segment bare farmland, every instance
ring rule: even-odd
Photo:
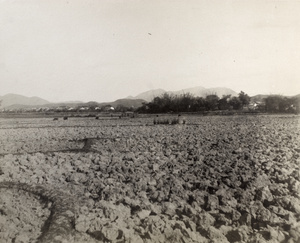
[[[71,118],[67,120],[46,118],[0,120],[0,242],[167,242],[300,242],[300,135],[299,116],[278,116],[187,117],[187,124],[167,125],[153,125],[153,118],[117,119]]]

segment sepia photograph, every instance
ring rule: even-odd
[[[0,0],[0,243],[300,243],[300,13],[300,1],[295,0],[45,0]]]

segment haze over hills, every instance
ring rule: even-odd
[[[130,96],[126,98],[129,99],[142,99],[148,102],[152,101],[154,97],[160,96],[167,91],[163,90],[164,89],[154,89],[152,90],[151,90],[141,93],[136,96]]]
[[[11,106],[12,105],[19,104],[25,106],[38,105],[42,105],[49,104],[50,102],[44,99],[37,97],[27,97],[22,95],[14,94],[5,94],[7,95],[0,96],[0,99],[2,102],[0,107],[2,108]]]
[[[10,94],[12,93],[1,96],[0,97],[0,108],[6,108],[8,107],[17,109],[21,108],[25,108],[31,106],[38,107],[47,106],[51,107],[52,106],[57,106],[57,104],[63,105],[84,103],[81,101],[67,101],[60,103],[52,103],[42,98],[36,96],[32,97],[29,97],[17,94]]]
[[[173,95],[178,95],[190,93],[192,95],[196,97],[206,97],[207,95],[216,94],[220,99],[223,95],[227,95],[236,96],[239,94],[231,89],[223,87],[209,88],[205,88],[201,86],[196,86],[198,87],[194,87],[180,90],[176,91],[168,91],[161,89],[157,89],[151,90],[141,93],[136,96],[131,96],[126,98],[135,99],[143,99],[147,101],[148,102],[152,101],[154,97],[162,95],[163,93],[167,93]]]
[[[74,107],[83,106],[100,106],[110,105],[114,107],[121,106],[128,107],[132,107],[136,108],[142,106],[144,102],[151,102],[154,97],[160,96],[165,93],[172,95],[179,95],[188,93],[196,97],[205,97],[208,95],[214,94],[221,98],[224,95],[238,96],[238,93],[228,88],[223,87],[211,88],[205,88],[201,86],[196,86],[198,87],[194,87],[175,91],[167,91],[163,89],[155,89],[143,92],[135,96],[130,96],[126,98],[117,100],[110,102],[101,102],[101,103],[94,101],[87,102],[75,101],[69,101],[57,103],[50,102],[44,99],[37,97],[27,97],[22,95],[14,94],[7,94],[0,97],[0,101],[3,101],[0,104],[0,109],[14,109],[39,108],[46,107],[50,108],[62,106]],[[265,95],[259,94],[251,97],[252,101],[261,101],[270,95]],[[300,93],[299,95],[293,96],[295,97],[300,96]]]
[[[141,106],[143,102],[150,102],[154,97],[159,96],[167,92],[167,93],[177,95],[189,93],[195,96],[205,97],[207,95],[211,94],[215,94],[221,97],[224,95],[232,94],[230,95],[234,96],[238,94],[234,91],[227,88],[213,88],[207,89],[200,86],[184,89],[176,91],[167,91],[163,89],[159,89],[151,90],[141,93],[134,97],[131,96],[124,99],[119,99],[115,101],[111,102],[105,102],[99,103],[95,102],[96,105],[101,106],[109,104],[113,106],[122,105],[126,107],[136,107]],[[24,108],[31,106],[38,107],[44,107],[67,106],[74,107],[80,105],[88,104],[90,102],[73,101],[54,103],[38,97],[27,97],[22,95],[14,94],[7,94],[0,97],[0,101],[2,99],[1,108],[17,109]]]
[[[0,97],[0,101],[2,101],[0,105],[0,109],[9,109],[14,110],[18,109],[37,108],[45,108],[43,107],[53,108],[63,106],[71,107],[86,106],[97,106],[102,107],[100,106],[110,105],[114,107],[121,106],[128,107],[132,107],[136,108],[141,106],[146,100],[138,99],[119,99],[112,102],[105,102],[99,103],[95,101],[86,102],[76,101],[72,101],[56,103],[52,103],[48,101],[38,97],[27,97],[22,95],[12,94],[7,94]]]

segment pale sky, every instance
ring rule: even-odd
[[[209,88],[216,87],[228,87],[238,92],[243,91],[250,95],[269,94],[295,95],[300,93],[300,1],[250,0],[227,1],[197,0],[47,0],[0,0],[0,95],[14,93],[29,96],[37,96],[53,102],[77,100],[86,101],[111,101],[153,89],[178,90],[198,86]]]

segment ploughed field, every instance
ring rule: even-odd
[[[187,125],[153,125],[153,118],[113,119],[72,118],[55,121],[49,118],[39,119],[0,119],[0,242],[152,242],[300,242],[300,135],[299,116],[281,116],[244,116],[216,117],[187,116]]]

